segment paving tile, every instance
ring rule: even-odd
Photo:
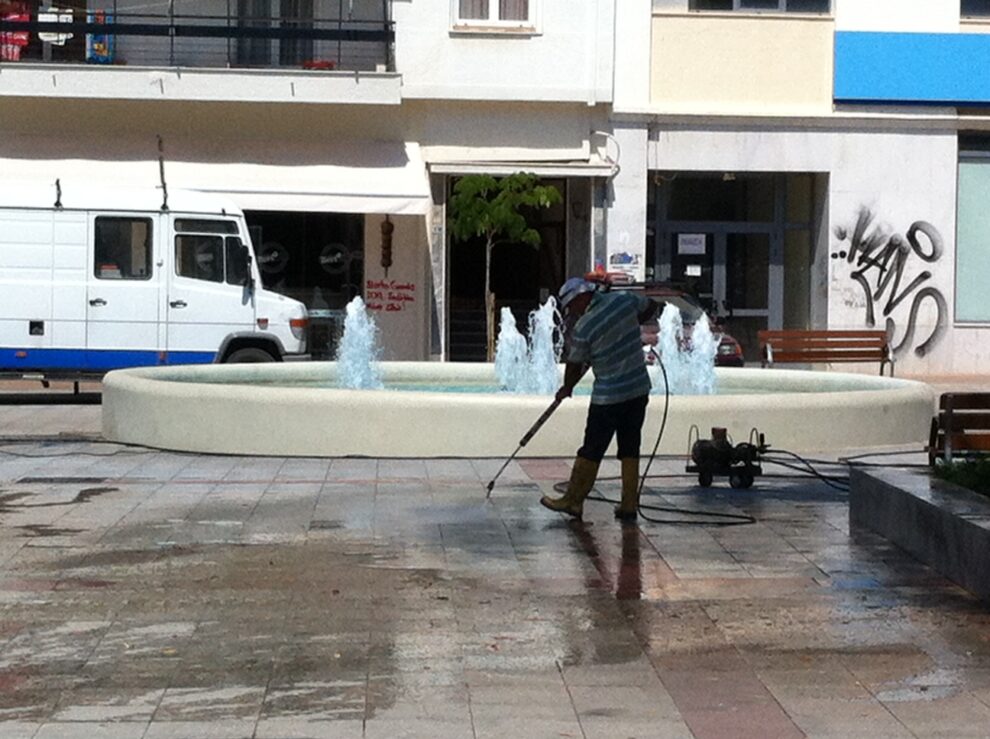
[[[581,721],[581,728],[586,739],[695,739],[695,736],[680,719],[619,719],[611,717],[594,717],[582,716]]]
[[[0,720],[0,735],[5,739],[33,739],[42,724],[37,723],[14,721],[8,721]]]
[[[154,715],[155,722],[209,722],[254,719],[258,717],[265,694],[265,688],[236,685],[222,686],[199,688],[169,688],[162,698]]]
[[[581,727],[577,720],[566,721],[550,719],[505,717],[500,719],[492,718],[487,718],[483,720],[475,719],[474,723],[475,735],[476,739],[505,739],[505,737],[525,737],[529,739],[576,739],[583,736]],[[470,736],[468,733],[460,736]]]
[[[166,453],[99,459],[80,454],[99,445],[79,445],[57,460],[0,460],[0,486],[30,474],[103,475],[116,490],[73,510],[26,508],[0,514],[0,721],[57,736],[238,736],[257,722],[257,737],[462,736],[789,736],[898,736],[955,731],[958,736],[982,735],[990,705],[990,652],[986,609],[876,537],[849,534],[845,499],[811,481],[773,481],[757,494],[721,490],[700,493],[668,477],[654,500],[674,505],[752,512],[759,523],[730,529],[644,525],[632,536],[612,520],[608,506],[588,503],[588,523],[577,528],[542,510],[537,501],[571,460],[527,460],[509,465],[491,502],[483,501],[483,487],[502,460],[308,460],[207,457]],[[57,526],[69,521],[84,532],[23,539],[21,526]],[[31,491],[57,503],[71,500],[73,492],[53,487]],[[602,477],[617,475],[615,460],[608,460]],[[601,480],[602,491],[616,492],[618,481]]]
[[[676,721],[680,721],[680,714],[673,700],[662,687],[613,686],[577,687],[571,686],[569,690],[573,704],[583,724],[586,718],[613,718],[618,722],[672,719]]]
[[[143,739],[253,739],[256,726],[256,720],[234,720],[182,721],[163,721],[155,720],[149,725]]]
[[[256,725],[254,739],[362,739],[364,720],[344,720],[334,721],[297,718],[275,717],[277,718],[262,718]]]
[[[55,722],[43,724],[33,739],[142,739],[148,727],[147,722],[87,722]]]
[[[94,722],[150,720],[165,692],[165,688],[148,690],[119,688],[97,689],[80,688],[62,692],[54,715],[55,721],[68,722],[90,721]]]
[[[366,721],[364,732],[365,739],[467,739],[473,736],[472,726],[470,720],[452,721],[446,721],[415,719],[407,719],[397,720],[373,718]]]
[[[990,737],[990,708],[970,695],[950,686],[942,689],[891,691],[878,693],[877,697],[890,712],[909,730],[918,736],[931,737]]]
[[[798,727],[810,736],[835,737],[867,736],[888,739],[906,739],[915,735],[878,701],[867,699],[846,699],[826,697],[782,698],[781,705]]]

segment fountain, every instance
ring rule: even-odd
[[[544,305],[530,312],[528,317],[529,337],[528,341],[519,333],[514,316],[509,308],[503,307],[501,311],[500,328],[496,346],[495,369],[500,389],[515,393],[551,395],[559,388],[561,380],[559,364],[563,347],[563,338],[558,328],[560,321],[555,299],[550,297]]]
[[[378,365],[381,353],[378,343],[378,329],[374,320],[368,313],[363,299],[359,296],[354,298],[347,304],[343,334],[336,355],[338,369],[337,378],[340,387],[350,389],[379,389],[383,387],[380,369]]]
[[[529,344],[504,312],[499,341],[502,353],[496,363],[373,362],[375,333],[362,306],[354,308],[355,335],[346,338],[337,362],[205,365],[127,369],[109,373],[103,380],[103,434],[109,440],[174,450],[234,454],[301,456],[451,457],[504,457],[517,447],[520,438],[548,405],[549,397],[559,385],[559,335],[553,331],[555,306],[551,301],[530,315]],[[680,318],[665,314],[660,346],[673,391],[660,452],[685,454],[691,428],[725,427],[736,441],[746,440],[754,427],[765,434],[770,444],[799,452],[925,443],[933,407],[933,392],[927,385],[906,380],[848,373],[712,367],[717,340],[704,320],[694,325],[689,341],[692,351],[686,353]],[[522,452],[522,456],[571,456],[580,445],[592,380],[588,376]],[[653,400],[644,428],[644,439],[656,439],[662,416],[658,399]],[[650,367],[655,387],[664,388],[658,367]],[[498,392],[509,386],[517,392]]]
[[[499,389],[511,392],[518,392],[523,382],[527,365],[528,346],[525,338],[519,333],[515,319],[510,308],[504,306],[501,310],[499,334],[496,341],[495,374],[498,379]]]
[[[693,326],[689,337],[685,336],[685,331],[680,310],[669,302],[664,308],[659,321],[659,331],[657,349],[663,361],[668,390],[673,395],[712,395],[716,389],[715,360],[719,339],[712,333],[707,316],[703,314]],[[654,393],[664,392],[663,378],[654,382]]]

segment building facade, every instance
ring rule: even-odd
[[[639,262],[643,276],[684,282],[708,299],[753,360],[760,328],[887,328],[896,349],[898,373],[925,376],[984,372],[990,349],[990,304],[981,283],[990,270],[990,246],[984,225],[988,86],[975,72],[990,53],[990,2],[930,0],[633,0],[620,4],[618,27],[649,28],[649,38],[620,47],[615,68],[628,87],[617,86],[612,121],[622,152],[609,219],[608,260]]]
[[[599,265],[643,278],[675,281],[700,294],[755,361],[760,328],[886,328],[894,339],[900,375],[981,373],[990,350],[990,306],[982,282],[990,267],[982,198],[990,188],[990,88],[978,73],[990,56],[990,3],[976,0],[413,0],[66,1],[58,14],[46,13],[37,0],[0,0],[0,179],[62,183],[66,192],[96,180],[150,187],[167,186],[227,194],[246,211],[267,286],[305,301],[312,314],[316,356],[329,355],[345,303],[359,294],[377,314],[388,359],[479,359],[484,349],[483,249],[451,240],[446,227],[448,197],[459,176],[532,171],[562,192],[561,205],[531,215],[542,246],[499,245],[493,258],[492,286],[499,304],[523,316],[568,277]]]
[[[46,13],[38,0],[0,0],[0,178],[11,181],[61,182],[64,193],[97,181],[198,190],[226,194],[246,212],[266,286],[304,301],[313,316],[313,348],[317,356],[329,354],[347,301],[359,294],[377,315],[387,359],[474,358],[483,292],[476,245],[452,245],[445,229],[445,202],[453,182],[463,174],[532,171],[559,187],[563,203],[538,217],[543,243],[539,250],[497,247],[492,284],[501,303],[525,311],[589,261],[595,239],[604,251],[602,191],[612,168],[607,159],[609,107],[612,101],[614,16],[612,0],[567,3],[553,0],[257,0],[66,2],[58,14]]]

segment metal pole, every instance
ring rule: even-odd
[[[230,33],[231,27],[231,4],[230,0],[226,0],[226,25],[227,29],[226,44],[227,66],[229,69],[231,66],[231,41],[232,41]]]
[[[175,61],[174,47],[175,41],[174,9],[174,0],[169,0],[169,22],[170,54],[170,59],[169,66],[175,66]]]
[[[383,0],[383,28],[385,35],[384,41],[385,53],[385,67],[386,71],[391,71],[392,66],[391,51],[391,43],[389,37],[389,31],[391,24],[390,10],[391,6],[389,0]]]
[[[519,446],[505,462],[493,478],[486,487],[486,499],[490,497],[496,481],[509,464],[516,456],[519,452],[535,435],[557,409],[563,400],[562,398],[555,398],[551,405],[546,409],[520,441]]]

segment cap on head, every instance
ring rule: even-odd
[[[595,283],[579,277],[574,277],[567,280],[561,287],[558,293],[560,307],[564,308],[581,294],[589,292],[594,292],[599,286]]]

